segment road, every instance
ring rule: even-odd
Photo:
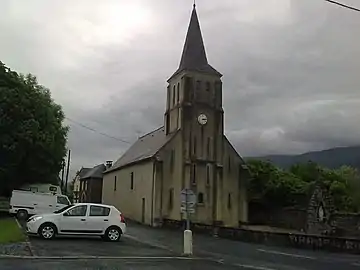
[[[194,234],[194,258],[185,258],[180,256],[182,252],[182,232],[164,229],[157,229],[130,223],[126,234],[119,243],[112,243],[104,242],[97,238],[89,239],[68,237],[47,241],[36,238],[30,238],[33,252],[35,256],[45,256],[49,258],[4,259],[0,259],[0,270],[24,269],[29,270],[37,269],[41,270],[54,269],[154,269],[220,269],[279,270],[355,270],[360,268],[360,257],[351,255],[339,254],[275,247],[246,243],[202,235]]]
[[[229,240],[204,235],[194,234],[194,255],[196,256],[214,259],[226,265],[233,265],[242,266],[248,269],[269,270],[334,270],[340,269],[345,270],[359,269],[360,265],[360,257],[353,255],[304,250],[288,248],[272,247]],[[182,232],[162,229],[155,229],[135,224],[130,224],[128,232],[129,236],[149,244],[178,253],[182,251]]]

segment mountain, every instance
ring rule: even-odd
[[[360,171],[360,146],[355,146],[351,147],[339,147],[326,150],[309,152],[303,154],[297,155],[272,155],[257,157],[249,157],[245,158],[246,160],[253,159],[267,160],[280,167],[285,169],[296,163],[302,163],[306,162],[311,161],[315,162],[325,167],[332,168],[337,168],[343,165],[347,165],[358,168]]]

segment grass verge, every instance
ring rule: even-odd
[[[0,218],[0,244],[4,244],[20,242],[26,241],[26,237],[24,233],[21,228],[20,229],[15,219],[13,218],[5,217],[7,218]]]

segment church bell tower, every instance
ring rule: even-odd
[[[222,101],[222,84],[221,80],[222,74],[212,67],[208,62],[196,9],[194,4],[179,67],[168,80],[166,110],[164,116],[165,135],[170,135],[177,131],[181,132],[183,157],[182,162],[183,169],[182,178],[182,188],[190,188],[198,195],[198,205],[203,204],[202,213],[197,213],[195,219],[201,217],[201,222],[210,223],[216,221],[217,187],[217,177],[221,169],[224,140],[224,125]]]

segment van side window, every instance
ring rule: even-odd
[[[58,196],[57,197],[57,202],[58,204],[69,205],[69,202],[67,198],[66,197]]]
[[[111,209],[107,207],[95,206],[90,206],[90,216],[109,216],[110,210]]]

